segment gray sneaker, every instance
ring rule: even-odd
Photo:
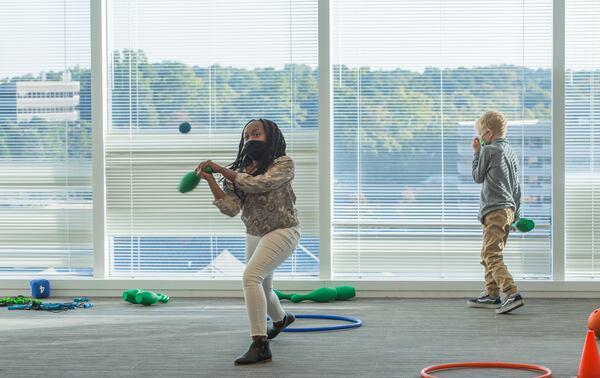
[[[500,297],[496,296],[489,296],[486,292],[482,292],[477,298],[471,298],[467,300],[467,306],[474,308],[497,308],[501,303]]]
[[[498,314],[505,314],[510,312],[524,305],[523,297],[518,293],[516,293],[511,295],[504,298],[501,303],[496,309],[495,312]]]

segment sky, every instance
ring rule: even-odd
[[[426,67],[450,68],[510,64],[535,68],[550,68],[552,56],[552,0],[371,0],[331,0],[331,63],[385,69],[400,68],[421,71]],[[213,64],[240,67],[280,67],[289,62],[314,66],[318,64],[317,0],[107,0],[107,38],[110,51],[132,48],[144,50],[151,62],[178,61],[189,65],[206,66]],[[62,70],[77,65],[90,67],[90,0],[2,0],[0,6],[0,78],[52,70]],[[567,6],[567,68],[600,68],[600,23],[594,22],[600,14],[600,2],[568,1]]]

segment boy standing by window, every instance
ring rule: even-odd
[[[488,111],[480,117],[476,123],[476,127],[479,137],[474,138],[472,142],[473,153],[472,174],[475,182],[482,185],[478,218],[483,226],[483,244],[481,252],[481,263],[484,267],[485,273],[485,291],[481,293],[479,297],[468,299],[467,303],[469,307],[495,308],[495,312],[499,314],[508,313],[524,305],[523,297],[518,293],[517,287],[503,260],[503,253],[512,223],[519,218],[521,195],[521,191],[518,176],[517,160],[506,138],[507,121],[501,113],[496,111]],[[505,298],[499,297],[502,292]]]

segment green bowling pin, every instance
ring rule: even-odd
[[[520,218],[511,225],[511,227],[516,229],[521,232],[528,232],[534,229],[535,225],[534,221],[532,219],[526,218]]]
[[[279,299],[282,299],[291,300],[291,297],[296,294],[291,294],[285,293],[275,289],[273,289],[273,290]]]
[[[196,188],[200,181],[200,176],[196,175],[195,171],[191,171],[184,175],[181,180],[179,184],[179,189],[180,193],[186,193],[191,191]],[[207,173],[212,174],[213,172],[212,168],[208,166],[204,167],[204,172]]]
[[[166,303],[170,300],[169,296],[159,293],[155,293],[151,291],[142,291],[135,295],[135,303],[141,304],[145,306],[149,306],[157,302]]]
[[[135,296],[143,290],[137,289],[130,289],[125,291],[124,291],[122,295],[123,299],[124,300],[130,303],[136,304],[135,303]]]
[[[356,293],[355,292],[355,288],[351,286],[339,286],[335,288],[337,294],[335,298],[337,300],[347,300],[352,298],[355,297]]]
[[[317,302],[328,302],[335,299],[337,295],[336,289],[330,288],[319,288],[309,293],[304,295],[300,294],[296,294],[291,297],[291,301],[295,303],[300,302],[304,300],[311,300]]]

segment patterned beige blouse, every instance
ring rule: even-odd
[[[241,218],[245,225],[247,234],[258,236],[263,236],[273,230],[298,226],[299,222],[295,205],[296,197],[291,184],[294,177],[294,162],[289,156],[283,156],[276,159],[265,173],[254,177],[246,173],[238,172],[233,184],[229,179],[224,181],[223,188],[226,196],[213,202],[222,213],[232,217],[236,215],[242,210]]]

